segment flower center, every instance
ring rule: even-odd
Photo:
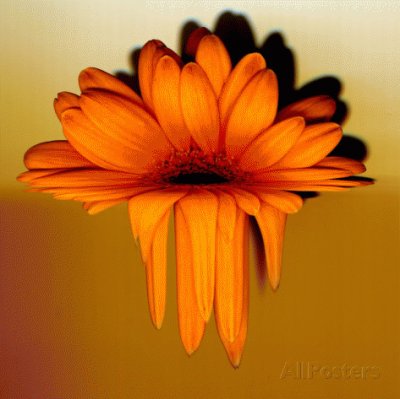
[[[230,181],[226,178],[214,173],[206,173],[197,172],[188,174],[182,173],[178,175],[170,177],[169,182],[176,184],[212,184],[225,183]]]
[[[233,157],[229,157],[224,153],[206,153],[199,149],[192,149],[185,151],[176,151],[172,153],[169,159],[162,161],[155,166],[155,170],[150,179],[158,183],[164,183],[188,185],[198,185],[221,184],[236,181],[236,182],[244,180],[246,174],[239,168],[238,163]]]

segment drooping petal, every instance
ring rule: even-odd
[[[334,149],[339,142],[342,136],[342,131],[340,126],[334,123],[321,123],[305,127],[303,131],[296,143],[285,156],[271,167],[274,169],[297,168],[303,168],[311,166],[322,160],[324,158]]]
[[[233,196],[218,189],[216,192],[218,199],[219,204],[218,209],[218,217],[217,222],[218,234],[224,235],[226,240],[232,241],[234,237],[234,228],[232,228],[232,218],[235,223],[236,219],[236,214],[237,206],[236,201]]]
[[[249,221],[247,216],[245,216],[243,222],[237,223],[234,236],[234,246],[240,248],[241,253],[238,256],[238,264],[241,264],[242,268],[243,284],[242,282],[243,290],[242,309],[240,327],[239,331],[232,343],[226,336],[223,328],[221,315],[219,309],[219,307],[215,306],[215,314],[216,322],[219,334],[228,356],[233,367],[239,367],[244,346],[247,334],[249,303],[249,273],[248,256],[249,234]]]
[[[57,97],[54,101],[53,105],[56,113],[59,120],[61,120],[61,116],[64,111],[70,108],[75,108],[73,107],[79,108],[79,98],[80,97],[75,94],[68,92],[60,92],[62,93],[58,93]]]
[[[266,68],[266,62],[260,53],[253,53],[245,56],[240,61],[234,68],[229,76],[227,81],[224,86],[219,101],[219,107],[221,118],[221,125],[224,130],[227,120],[232,111],[233,107],[243,90],[252,78],[260,71]]]
[[[206,74],[212,86],[217,97],[220,95],[222,88],[228,77],[231,70],[231,61],[228,53],[222,41],[216,35],[206,35],[200,40],[196,54],[196,61],[202,68]]]
[[[179,205],[175,205],[175,226],[176,258],[177,290],[178,313],[179,329],[182,342],[186,351],[190,356],[199,346],[204,333],[206,323],[200,313],[197,299],[195,283],[195,260],[197,255],[194,251],[191,232],[188,224]]]
[[[147,42],[141,50],[139,58],[138,69],[139,82],[141,94],[144,101],[147,105],[149,109],[153,109],[152,91],[153,92],[152,86],[154,79],[154,73],[158,62],[163,55],[168,55],[174,58],[178,63],[180,59],[174,52],[165,46],[165,44],[158,40],[152,40]]]
[[[85,69],[80,73],[79,78],[79,85],[82,92],[92,89],[100,89],[111,92],[118,95],[122,96],[128,99],[132,102],[140,106],[143,106],[143,102],[141,98],[128,86],[122,82],[114,76],[106,72],[94,67],[90,67]]]
[[[166,135],[175,148],[180,149],[185,149],[189,148],[190,142],[190,133],[184,121],[181,107],[180,92],[180,81],[181,71],[180,67],[172,57],[168,56],[163,56],[159,61],[155,70],[152,91],[152,98],[154,107],[154,111],[158,121],[163,129]]]
[[[271,70],[266,69],[258,72],[245,87],[234,105],[231,113],[227,121],[225,142],[227,152],[232,155],[237,155],[260,133],[271,125],[275,117],[278,103],[278,87],[275,73]]]
[[[282,121],[282,120],[296,116],[300,116],[304,118],[306,122],[325,121],[329,121],[335,112],[336,108],[335,100],[328,96],[317,96],[311,97],[298,101],[287,106],[280,111],[277,116],[277,121]]]
[[[255,216],[263,238],[266,257],[269,282],[271,286],[275,291],[278,288],[281,274],[282,252],[283,249],[284,233],[287,215],[286,213],[282,212],[275,208],[262,203],[259,213]]]
[[[291,149],[298,139],[305,126],[304,118],[298,117],[294,117],[275,124],[263,132],[251,143],[240,157],[240,165],[245,170],[257,170],[269,167],[270,166],[278,161]]]
[[[96,166],[80,154],[75,149],[68,141],[52,141],[38,144],[32,147],[25,153],[24,160],[25,166],[29,169],[41,169],[82,168],[87,167],[92,168]]]
[[[188,195],[180,200],[177,205],[182,212],[190,234],[193,256],[194,283],[198,306],[200,313],[205,321],[208,321],[212,308],[214,296],[215,266],[215,243],[218,207],[218,201],[215,195],[206,190],[198,189],[193,191]]]
[[[145,264],[148,260],[153,242],[155,231],[162,218],[173,205],[180,199],[186,195],[187,189],[183,188],[177,189],[168,189],[145,192],[134,197],[129,200],[128,207],[133,235],[135,239],[139,238],[142,256],[144,262]]]
[[[185,122],[193,138],[200,147],[206,151],[214,151],[217,149],[219,137],[219,117],[216,97],[212,87],[206,75],[200,66],[194,63],[190,63],[185,65],[182,71],[181,76],[180,88],[181,92],[181,104]]]
[[[170,212],[170,208],[161,219],[155,231],[151,246],[151,249],[149,257],[146,263],[146,273],[148,300],[150,312],[153,324],[158,329],[160,329],[164,318],[166,301],[167,260],[167,249],[168,227]]]
[[[225,229],[229,229],[229,235],[223,234],[220,229],[217,230],[216,251],[215,286],[215,311],[218,318],[220,332],[226,340],[232,343],[239,334],[241,324],[243,308],[243,237],[244,221],[247,215],[241,210],[236,211],[236,204],[224,200],[219,202],[218,227],[221,222]],[[225,215],[229,217],[224,219]]]

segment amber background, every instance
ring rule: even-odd
[[[4,0],[0,2],[1,26],[1,193],[0,344],[0,397],[6,399],[244,398],[373,399],[392,399],[399,396],[399,194],[398,163],[400,126],[398,109],[400,102],[398,68],[400,60],[399,2],[393,1],[256,1],[242,2],[144,1],[16,1]],[[189,359],[182,349],[177,330],[173,245],[171,241],[167,316],[161,332],[153,328],[148,315],[143,267],[129,229],[126,207],[122,205],[94,217],[87,216],[77,203],[56,201],[44,195],[26,193],[14,177],[23,170],[22,157],[27,148],[38,142],[63,138],[60,127],[52,109],[52,99],[59,90],[77,91],[77,73],[89,64],[110,71],[129,69],[128,53],[151,38],[158,37],[175,49],[181,27],[190,17],[211,28],[219,13],[228,8],[246,13],[260,43],[271,30],[280,30],[297,56],[298,84],[326,73],[337,75],[344,84],[343,96],[352,109],[344,129],[364,139],[369,147],[368,174],[378,179],[375,186],[344,193],[328,193],[307,202],[300,213],[289,218],[285,244],[283,280],[279,292],[261,291],[252,272],[249,335],[241,367],[235,371],[229,366],[212,320],[199,351]],[[292,367],[297,361],[330,367],[346,365],[378,368],[378,378],[325,378],[319,374],[309,379],[280,376],[286,362]]]

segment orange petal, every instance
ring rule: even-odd
[[[241,324],[243,301],[243,231],[246,215],[241,209],[237,212],[235,203],[224,201],[220,202],[218,220],[218,225],[222,222],[229,231],[229,235],[222,234],[219,228],[217,231],[216,251],[215,286],[215,310],[218,317],[220,332],[226,340],[232,343],[239,333]]]
[[[30,179],[29,184],[40,187],[58,187],[62,188],[75,187],[106,187],[123,185],[126,186],[137,186],[137,181],[133,175],[122,172],[97,169],[86,169],[60,170],[54,169],[52,173],[42,173],[42,171],[33,171],[28,173],[32,174],[36,172],[34,177]]]
[[[245,87],[254,76],[258,72],[266,68],[266,62],[260,53],[251,53],[242,58],[232,71],[226,83],[223,88],[219,102],[219,107],[221,118],[221,125],[224,129],[227,119],[232,111],[234,105]]]
[[[56,199],[63,200],[73,200],[85,202],[89,202],[124,199],[132,197],[145,192],[154,191],[157,187],[134,187],[122,185],[120,186],[90,187],[75,187],[71,188],[57,187],[42,188],[38,190],[44,193],[52,193]]]
[[[38,144],[32,147],[25,153],[24,160],[25,166],[29,169],[43,169],[72,168],[95,167],[95,165],[86,159],[79,153],[66,141],[53,141]]]
[[[271,287],[275,290],[278,288],[281,274],[282,252],[283,248],[284,233],[287,215],[286,213],[280,211],[275,208],[265,204],[262,204],[259,213],[255,216],[259,227],[262,234],[266,256],[268,277]]]
[[[205,190],[198,189],[193,191],[185,197],[178,201],[178,206],[182,212],[190,234],[193,254],[194,283],[199,311],[205,321],[208,321],[212,308],[214,296],[215,262],[215,243],[218,207],[218,201],[215,195]]]
[[[357,187],[366,186],[374,183],[370,181],[365,181],[334,179],[332,180],[328,179],[326,180],[297,181],[271,182],[272,188],[276,188],[285,190],[300,191],[343,191],[349,188],[353,187]]]
[[[145,103],[152,109],[152,88],[153,76],[155,65],[162,53],[158,50],[165,48],[165,44],[158,40],[152,40],[147,42],[140,52],[138,67],[138,72],[141,95]]]
[[[332,180],[329,179],[325,180],[317,180],[289,181],[274,181],[268,182],[268,189],[275,190],[305,191],[343,191],[349,188],[354,187],[358,187],[373,184],[373,182],[367,181],[359,181],[335,179]],[[266,182],[260,182],[253,182],[254,185],[258,183],[265,186]]]
[[[79,85],[82,92],[86,91],[90,89],[102,89],[122,96],[128,99],[138,105],[143,107],[143,102],[141,98],[129,87],[114,76],[97,68],[90,67],[85,69],[80,73],[79,78]]]
[[[133,235],[136,240],[139,237],[143,261],[146,263],[149,258],[155,231],[162,218],[173,205],[176,202],[181,198],[186,195],[187,189],[183,188],[178,190],[169,189],[145,192],[134,197],[129,200],[128,207]]]
[[[258,136],[254,140],[240,157],[240,165],[245,170],[256,170],[265,168],[275,163],[284,156],[297,141],[305,126],[304,118],[299,117],[294,117],[273,125]]]
[[[152,91],[152,96],[155,114],[166,135],[173,145],[178,149],[187,149],[190,144],[190,134],[183,117],[182,112],[180,98],[180,81],[181,69],[175,60],[169,56],[163,56],[158,63],[155,69]]]
[[[228,187],[223,189],[227,191],[233,195],[239,208],[240,208],[248,214],[251,215],[255,215],[258,213],[260,206],[260,202],[257,196],[252,193],[252,192],[235,187]]]
[[[115,145],[116,141],[114,137],[102,134],[98,128],[90,121],[80,109],[72,108],[63,113],[62,118],[62,123],[64,134],[68,140],[81,155],[95,164],[103,168],[130,171],[135,170],[131,157],[124,155],[120,145]]]
[[[54,198],[60,200],[73,200],[85,202],[113,201],[126,200],[140,193],[152,191],[157,188],[153,186],[144,186],[140,183],[122,178],[113,178],[108,175],[110,171],[96,170],[75,170],[71,171],[64,171],[47,175],[42,175],[30,180],[29,183],[33,187],[33,191],[53,194]],[[110,173],[115,174],[115,172]]]
[[[88,202],[84,203],[84,209],[89,213],[87,214],[93,215],[101,212],[109,208],[119,204],[127,200],[128,199],[121,199],[117,200],[112,200],[100,201]]]
[[[73,199],[80,201],[89,201],[112,200],[122,198],[131,198],[142,193],[147,192],[153,191],[158,188],[154,186],[139,186],[135,187],[129,186],[113,186],[115,187],[100,188],[98,191],[92,188],[84,192],[84,190],[79,190],[75,195]]]
[[[277,121],[282,121],[282,120],[296,116],[300,116],[304,118],[307,122],[324,121],[328,121],[332,117],[335,112],[336,108],[335,100],[327,96],[315,96],[298,101],[287,106],[280,111],[277,116]]]
[[[151,317],[153,323],[156,328],[160,329],[164,318],[166,301],[167,257],[167,249],[168,227],[170,214],[170,210],[168,210],[161,219],[155,231],[151,247],[150,255],[146,264],[146,272],[147,286],[148,300]]]
[[[322,160],[315,165],[317,167],[337,168],[344,169],[350,171],[352,175],[362,173],[366,170],[365,166],[360,162],[352,159],[341,157],[337,157],[331,156],[333,157],[327,157]]]
[[[231,61],[228,53],[222,41],[216,35],[206,35],[201,40],[198,46],[196,54],[196,61],[202,68],[206,74],[212,86],[217,97],[220,95],[222,88],[230,73],[231,69]]]
[[[197,256],[194,252],[194,248],[192,242],[191,232],[179,205],[175,205],[175,230],[176,252],[177,293],[179,330],[181,338],[185,349],[190,356],[199,346],[205,330],[205,322],[199,311],[195,285],[194,266],[194,262]]]
[[[185,122],[193,138],[196,142],[203,150],[214,151],[217,149],[219,134],[219,117],[216,97],[210,82],[201,67],[194,63],[190,63],[185,65],[182,71],[181,76],[180,88],[181,92],[181,104]]]
[[[285,191],[272,190],[261,186],[257,187],[251,186],[246,186],[245,189],[253,191],[255,195],[259,197],[261,201],[269,205],[274,207],[279,210],[286,213],[295,213],[301,208],[303,204],[303,200],[299,195]]]
[[[215,318],[219,334],[228,356],[233,367],[239,367],[247,333],[249,304],[249,276],[248,253],[249,231],[249,222],[247,217],[244,217],[244,223],[237,223],[237,228],[235,232],[234,247],[240,248],[240,254],[237,264],[242,265],[242,275],[243,281],[242,285],[243,289],[242,309],[240,327],[239,331],[236,337],[232,342],[226,337],[222,323],[219,307],[215,306]],[[218,299],[216,298],[216,304]]]
[[[341,169],[319,168],[313,167],[311,168],[298,168],[294,169],[272,170],[266,172],[260,173],[256,175],[257,179],[262,178],[262,180],[266,182],[283,181],[301,181],[303,180],[308,181],[328,179],[348,177],[352,174],[352,172]]]
[[[64,111],[70,108],[78,107],[79,109],[79,98],[80,97],[75,94],[67,92],[60,92],[62,93],[58,93],[57,97],[54,101],[53,105],[58,118],[59,119],[61,120],[61,116]]]
[[[45,169],[43,170],[33,170],[24,172],[18,175],[17,179],[19,182],[26,183],[30,184],[33,181],[39,178],[56,174],[56,173],[63,172],[66,170],[64,169]]]
[[[339,142],[342,136],[342,131],[340,126],[334,123],[322,123],[309,126],[304,129],[297,142],[291,149],[282,159],[272,166],[273,169],[296,168],[302,168],[312,166],[327,156]]]
[[[152,90],[155,69],[160,58],[165,55],[169,55],[179,62],[180,58],[171,50],[166,47],[160,40],[151,40],[145,44],[140,53],[138,67],[138,74],[141,93],[143,99],[150,109],[153,109]]]
[[[333,186],[346,188],[359,187],[366,186],[374,184],[374,180],[369,180],[365,181],[363,180],[340,179],[332,180],[324,180],[320,182],[314,182],[312,183],[324,185],[322,191],[328,191],[327,186]]]
[[[236,210],[237,208],[236,201],[233,196],[226,193],[220,190],[216,190],[216,194],[218,198],[219,205],[218,208],[218,216],[217,225],[219,232],[218,234],[223,234],[226,240],[230,241],[233,240],[234,234],[234,230],[232,227],[232,218],[235,223],[236,219]]]
[[[227,152],[233,155],[237,155],[263,130],[267,129],[272,123],[275,117],[278,103],[278,89],[276,75],[272,70],[260,70],[250,81],[243,90],[238,99],[233,107],[231,114],[227,122],[226,131],[226,138],[225,140]]]
[[[68,139],[74,138],[73,146],[81,152],[80,148],[75,145],[76,141],[87,149],[103,153],[105,161],[112,163],[120,169],[135,173],[147,171],[149,166],[169,155],[172,148],[164,133],[156,122],[146,111],[121,97],[101,91],[89,91],[82,95],[80,101],[83,112],[93,125],[96,132],[94,138],[94,132],[83,137],[76,132],[69,131]],[[67,114],[74,110],[70,110],[63,114],[63,123]],[[89,149],[89,139],[92,145]],[[107,144],[109,148],[104,148]]]

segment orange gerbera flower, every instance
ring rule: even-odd
[[[79,76],[81,96],[65,92],[60,93],[54,104],[67,140],[38,144],[27,151],[24,163],[29,170],[18,177],[20,181],[29,183],[33,190],[53,194],[55,198],[82,201],[86,210],[93,214],[127,200],[133,235],[139,240],[147,277],[148,299],[152,321],[158,329],[163,321],[166,297],[166,250],[168,225],[172,208],[175,218],[178,310],[180,334],[186,351],[190,354],[198,348],[213,307],[220,336],[233,366],[239,365],[247,330],[248,302],[248,258],[249,216],[255,216],[264,241],[269,281],[274,290],[278,287],[281,271],[282,245],[287,214],[297,212],[304,202],[297,191],[338,191],[368,183],[344,178],[363,172],[366,168],[359,162],[344,158],[327,156],[342,138],[340,125],[330,122],[310,124],[313,120],[328,120],[334,111],[334,102],[325,97],[308,99],[287,107],[277,114],[278,90],[276,76],[259,53],[248,54],[232,69],[228,53],[218,37],[204,32],[194,34],[191,42],[196,60],[183,66],[179,56],[156,40],[148,42],[141,51],[138,69],[141,97],[114,77],[96,68],[87,68]]]

